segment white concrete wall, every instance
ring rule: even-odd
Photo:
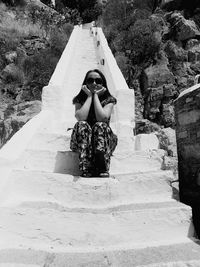
[[[79,26],[75,26],[73,31],[67,44],[55,69],[53,74],[49,82],[48,86],[47,86],[43,88],[42,99],[42,110],[51,109],[56,115],[58,119],[59,115],[58,117],[59,112],[62,112],[64,103],[63,100],[64,94],[64,90],[63,86],[65,85],[66,77],[71,75],[70,74],[71,68],[76,47],[79,34],[83,27]]]
[[[112,121],[116,122],[112,128],[116,128],[116,132],[119,138],[118,148],[121,154],[123,152],[125,153],[129,150],[145,151],[159,148],[159,143],[158,139],[155,134],[146,134],[138,135],[134,137],[133,132],[135,128],[135,101],[134,90],[130,90],[127,84],[121,71],[118,66],[114,57],[108,45],[107,41],[101,28],[96,27],[92,29],[94,36],[95,42],[97,49],[97,56],[99,63],[99,68],[104,74],[107,80],[109,91],[116,97],[118,102],[115,107],[114,114]]]
[[[118,102],[116,106],[115,105],[114,117],[112,121],[116,121],[116,128],[117,134],[119,138],[120,143],[119,145],[120,149],[128,149],[126,148],[134,149],[134,138],[133,133],[135,126],[135,101],[134,90],[129,89],[129,88],[120,69],[119,68],[113,55],[108,45],[107,41],[101,28],[93,28],[95,42],[97,49],[97,56],[99,63],[99,68],[104,74],[106,78],[109,90],[117,99]]]

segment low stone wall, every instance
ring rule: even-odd
[[[97,49],[97,56],[99,64],[99,68],[104,74],[106,78],[109,89],[112,95],[117,96],[118,103],[114,111],[114,118],[111,120],[116,122],[116,131],[118,136],[121,141],[119,145],[121,152],[124,146],[124,150],[128,148],[134,149],[134,137],[133,135],[135,127],[135,101],[134,90],[130,90],[124,78],[108,45],[107,41],[101,28],[93,28],[92,31],[94,35],[95,42]],[[120,145],[120,144],[124,143],[121,147]],[[133,146],[130,145],[133,144]]]
[[[75,26],[73,32],[72,32],[69,40],[65,48],[57,65],[51,78],[48,85],[43,88],[42,97],[42,109],[51,109],[56,115],[57,118],[60,110],[61,114],[63,111],[63,94],[64,92],[63,87],[65,84],[66,76],[69,75],[71,67],[73,62],[74,54],[76,49],[77,39],[79,34],[82,29],[82,26]]]
[[[176,133],[177,142],[178,162],[179,177],[180,199],[183,202],[190,205],[200,201],[200,195],[198,192],[198,184],[200,185],[199,175],[200,169],[200,85],[198,84],[184,91],[180,95],[175,102]]]

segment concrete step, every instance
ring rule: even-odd
[[[27,266],[27,264],[13,263],[3,262],[5,263],[0,263],[0,267],[40,267],[40,266],[35,264],[31,264]]]
[[[64,249],[58,249],[54,246],[47,250],[37,248],[36,250],[23,248],[19,249],[6,249],[0,250],[0,255],[1,267],[40,267],[38,266],[61,267],[109,267],[111,266],[116,267],[190,267],[199,267],[200,259],[200,245],[188,240],[188,242],[181,244],[153,247],[149,247],[141,249],[122,248],[121,250],[93,251],[79,251],[71,252]]]
[[[66,134],[64,135],[63,135],[56,133],[53,134],[49,133],[39,133],[34,136],[30,142],[30,143],[28,147],[29,149],[42,150],[62,151],[65,151],[70,149],[70,146],[71,130],[69,131],[66,130]]]
[[[200,260],[190,260],[188,261],[179,261],[173,262],[153,264],[144,265],[140,265],[137,267],[189,267],[187,266],[195,267],[199,267],[200,265]]]
[[[60,122],[59,120],[52,120],[43,125],[39,130],[38,134],[42,134],[53,135],[60,135],[64,136],[69,134],[71,131],[68,132],[67,130],[73,128],[77,120],[75,118],[73,112],[73,115],[71,119],[64,122]]]
[[[32,170],[44,171],[56,173],[60,173],[74,175],[78,175],[80,174],[78,164],[79,160],[78,159],[78,154],[71,151],[62,151],[40,150],[35,150],[27,149],[19,159],[17,164],[16,167],[17,169]]]
[[[78,211],[69,211],[57,206],[51,207],[30,206],[26,205],[12,208],[4,207],[0,207],[0,237],[0,249],[14,248],[17,249],[21,248],[42,249],[47,250],[53,247],[60,249],[88,250],[109,250],[127,248],[140,248],[181,243],[187,241],[189,237],[193,237],[193,231],[190,220],[191,210],[189,207],[178,202],[170,203],[158,203],[154,206],[143,204],[132,206],[132,210],[114,211],[103,211],[102,213],[93,211],[84,212]]]
[[[43,150],[39,150],[27,149],[19,159],[17,165],[17,169],[38,170],[57,173],[61,173],[75,175],[79,175],[79,166],[78,154],[71,151],[59,151]],[[110,174],[124,174],[128,173],[156,171],[161,169],[162,162],[160,158],[154,158],[144,153],[141,155],[137,153],[132,152],[128,152],[124,154],[114,154],[111,159]]]
[[[162,171],[113,176],[108,179],[96,178],[87,178],[75,177],[68,175],[35,171],[28,171],[14,170],[9,179],[7,186],[1,194],[1,201],[0,205],[7,206],[16,206],[25,203],[39,203],[40,206],[46,206],[48,202],[52,205],[59,205],[68,209],[84,209],[88,210],[95,209],[103,210],[106,209],[117,210],[131,208],[131,205],[138,203],[155,203],[173,201],[173,191],[169,184],[174,178],[172,172],[168,171]]]

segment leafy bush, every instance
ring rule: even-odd
[[[156,52],[158,52],[160,47],[160,44],[157,39],[155,34],[157,27],[154,22],[149,19],[145,20],[137,20],[137,22],[130,28],[127,43],[127,49],[131,49],[131,58],[133,63],[136,64],[146,60],[146,59],[154,57]]]
[[[60,57],[69,39],[69,35],[65,34],[65,32],[54,29],[51,33],[50,36],[49,41],[51,50],[55,52],[53,53],[59,57]]]
[[[97,20],[97,19],[102,13],[102,6],[100,4],[96,4],[94,7],[85,9],[82,14],[83,23],[89,23],[89,22]]]
[[[26,80],[27,83],[32,81],[33,80],[38,80],[41,84],[46,85],[48,82],[55,68],[58,61],[59,57],[54,54],[51,49],[46,49],[44,50],[39,52],[33,55],[26,58],[23,63],[23,68],[27,81]]]
[[[156,23],[156,17],[151,18],[152,14],[159,4],[159,1],[155,0],[143,0],[145,1],[137,0],[132,1],[120,0],[109,0],[103,13],[103,19],[104,31],[110,47],[112,51],[115,55],[119,65],[129,85],[131,86],[131,81],[140,75],[142,66],[146,66],[156,59],[155,58],[160,49],[161,41],[161,27],[160,23]],[[125,58],[118,56],[124,54]]]
[[[29,18],[21,14],[15,15],[15,17],[9,15],[9,8],[4,5],[4,12],[0,11],[1,18],[0,25],[0,72],[4,69],[8,63],[6,61],[5,56],[6,52],[17,51],[17,57],[14,64],[16,68],[13,67],[12,71],[6,76],[5,85],[6,87],[5,92],[14,92],[13,88],[22,87],[24,91],[28,91],[24,95],[28,98],[25,100],[34,99],[40,99],[43,86],[47,85],[53,73],[61,55],[67,43],[74,26],[70,23],[66,23],[65,17],[60,15],[54,11],[52,14],[48,14],[47,9],[42,9],[39,7],[32,8]],[[36,48],[35,45],[35,38],[32,42],[32,36],[38,36],[36,39]],[[16,95],[13,93],[9,95],[15,99]]]
[[[116,61],[123,74],[126,79],[128,79],[129,71],[129,61],[128,57],[126,57],[124,53],[117,53],[115,56]]]
[[[25,0],[2,0],[2,2],[6,4],[8,6],[23,6],[27,3],[26,2]]]
[[[42,89],[45,85],[47,85],[54,71],[56,66],[59,59],[59,57],[50,49],[46,49],[44,50],[39,52],[33,55],[26,58],[23,63],[23,71],[25,75],[25,81],[24,81],[27,88],[31,88],[32,92],[37,91],[37,98],[35,98],[39,100],[41,99],[41,95]]]
[[[10,83],[14,83],[23,84],[24,80],[24,73],[21,69],[16,67],[16,69],[12,72],[8,74],[7,74],[5,82]]]
[[[100,4],[98,0],[80,0],[76,1],[72,0],[59,0],[61,6],[62,5],[69,7],[67,8],[78,10],[79,14],[80,12],[80,17],[83,22],[83,23],[87,23],[97,19],[98,16],[101,15],[102,11],[102,4]]]

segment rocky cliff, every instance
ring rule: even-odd
[[[41,94],[43,86],[47,85],[59,59],[63,50],[66,45],[73,27],[67,19],[59,14],[54,10],[46,6],[39,1],[27,1],[23,6],[13,7],[7,6],[1,2],[0,7],[0,100],[1,104],[0,109],[0,147],[6,143],[16,131],[18,131],[27,121],[41,111]]]

